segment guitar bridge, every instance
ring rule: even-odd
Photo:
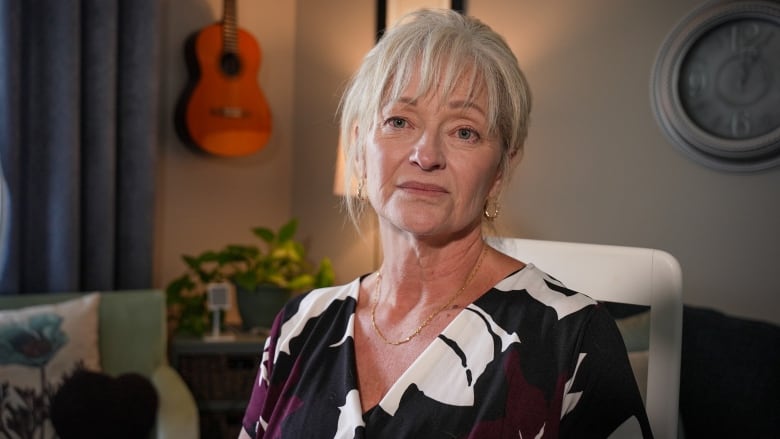
[[[249,112],[239,107],[218,107],[211,110],[211,114],[217,116],[229,119],[238,119],[250,116],[249,115]]]

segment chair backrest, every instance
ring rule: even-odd
[[[499,237],[487,239],[490,245],[524,262],[531,263],[560,281],[570,289],[586,294],[596,300],[650,306],[649,348],[645,404],[654,434],[659,438],[677,438],[682,325],[682,276],[679,264],[673,256],[666,252],[654,249],[578,243],[546,241]]]
[[[138,372],[150,377],[159,366],[167,363],[167,335],[165,294],[160,290],[127,290],[101,293],[100,314],[101,359],[104,371],[111,374],[118,375],[129,372]]]

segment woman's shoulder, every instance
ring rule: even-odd
[[[360,277],[348,283],[327,287],[317,288],[295,297],[288,302],[282,311],[285,321],[296,316],[300,318],[308,316],[317,316],[336,302],[356,302],[358,297],[360,282]]]
[[[350,319],[355,310],[360,284],[360,278],[346,284],[315,289],[291,299],[280,312],[271,330],[270,338],[274,340],[280,349],[286,349],[292,339],[302,336],[307,337],[315,327],[323,331],[322,324],[330,326],[344,326]],[[315,325],[311,325],[312,321],[317,321]]]
[[[521,340],[522,350],[532,357],[546,358],[565,368],[576,363],[582,338],[590,331],[591,321],[599,312],[598,302],[587,295],[568,288],[556,278],[530,263],[523,268],[511,274],[495,285],[491,291],[473,305],[482,313],[485,320],[509,333],[517,333]],[[556,352],[555,356],[549,356],[549,352]]]
[[[329,301],[347,297],[356,297],[359,287],[361,278],[356,278],[350,282],[343,284],[325,287],[316,288],[296,297],[292,302],[316,302]]]
[[[493,290],[498,292],[509,293],[506,298],[510,300],[525,302],[524,306],[531,306],[535,305],[554,310],[559,320],[577,312],[598,304],[595,300],[585,294],[568,288],[560,281],[553,276],[543,271],[532,263],[528,263],[525,267],[511,274],[495,285]]]

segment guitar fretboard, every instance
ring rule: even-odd
[[[236,54],[238,49],[237,32],[236,0],[224,0],[223,9],[222,31],[223,35],[223,50],[225,53]]]

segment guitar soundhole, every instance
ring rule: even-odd
[[[240,72],[241,66],[241,61],[239,57],[234,53],[224,53],[220,60],[220,65],[223,72],[228,76],[236,76]]]

